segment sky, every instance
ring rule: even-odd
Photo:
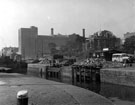
[[[7,47],[11,46],[14,47],[18,47],[18,29],[23,27],[25,28],[29,28],[30,26],[34,26],[38,27],[38,34],[41,35],[50,35],[50,29],[54,27],[54,33],[57,34],[59,33],[68,35],[74,33],[76,33],[82,35],[82,29],[85,28],[86,30],[86,37],[87,37],[98,31],[103,30],[108,30],[114,33],[117,37],[121,37],[122,38],[125,33],[128,32],[135,32],[135,0],[0,0],[0,49],[3,47]]]

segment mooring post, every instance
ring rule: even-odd
[[[26,90],[22,90],[18,92],[17,95],[17,105],[28,105],[28,91]]]

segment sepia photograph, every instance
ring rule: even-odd
[[[135,105],[135,0],[0,0],[0,105]]]

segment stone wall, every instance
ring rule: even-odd
[[[40,77],[41,76],[45,76],[46,72],[46,66],[48,65],[42,64],[28,64],[27,73],[28,75],[39,76]]]
[[[63,82],[72,83],[72,66],[65,66],[61,68],[62,72],[61,70],[61,75],[62,77],[61,78]]]
[[[40,64],[28,64],[28,68],[27,73],[29,75],[40,77],[47,78],[45,77],[46,75],[46,66],[48,65]],[[68,83],[72,83],[72,70],[71,66],[64,66],[60,68],[54,68],[52,67],[48,69],[54,71],[56,71],[54,70],[61,69],[60,75],[61,81]]]
[[[135,86],[135,70],[128,70],[128,67],[127,70],[122,69],[122,68],[120,69],[118,68],[119,69],[115,68],[111,69],[113,68],[109,68],[107,69],[101,69],[100,75],[101,79],[101,82],[104,82],[116,84],[130,86]]]

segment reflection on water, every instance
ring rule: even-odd
[[[126,86],[118,85],[107,83],[100,83],[92,82],[90,83],[84,83],[86,84],[82,83],[81,84],[77,83],[76,86],[77,86],[90,90],[103,96],[107,98],[111,98],[116,97],[114,98],[118,97],[117,98],[122,100],[135,102],[135,89],[134,87],[130,87]],[[65,83],[71,84],[71,81],[68,81],[68,83],[66,78],[66,81],[61,81]],[[58,81],[60,80],[54,79],[50,79],[53,80]]]
[[[107,83],[101,83],[101,87],[100,94],[108,98],[112,97],[116,97],[122,100],[131,101],[135,102],[135,88],[133,87],[124,86],[120,85],[116,85]]]
[[[74,85],[90,90],[103,96],[107,98],[115,98],[126,101],[130,101],[135,102],[135,88],[133,87],[124,86],[120,85],[116,85],[108,83],[100,83],[93,82],[89,83],[80,83],[82,84],[77,83]],[[49,80],[58,81],[56,82],[61,82],[65,83],[72,84],[72,82],[71,78],[64,77],[66,78],[61,78],[61,81],[60,79],[52,78],[48,78]],[[35,75],[35,73],[31,73],[31,75],[42,78],[44,78],[43,74],[42,76],[36,73]]]
[[[78,86],[92,91],[99,94],[101,89],[101,83],[91,82],[92,83],[87,83],[83,84],[85,83],[80,84],[76,84],[76,86]]]
[[[93,83],[78,84],[76,86],[82,87],[86,89],[90,90],[103,96],[107,98],[112,98],[114,97],[122,100],[135,102],[135,89],[134,87],[130,87],[126,86],[118,85],[107,83],[101,83],[91,82]]]

